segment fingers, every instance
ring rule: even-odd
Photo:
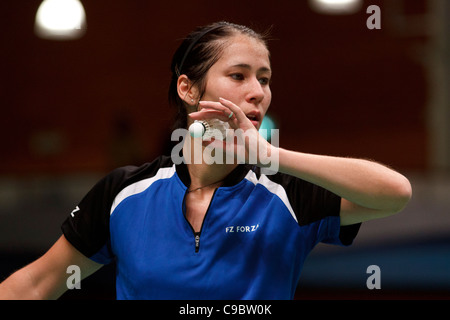
[[[242,121],[243,119],[247,119],[245,115],[241,109],[236,105],[230,101],[223,98],[219,98],[221,105],[227,108],[231,111],[228,115],[230,116],[231,113],[231,118],[235,117],[237,120]]]
[[[200,101],[199,104],[201,110],[197,112],[190,113],[189,115],[192,119],[197,120],[206,120],[215,118],[225,122],[228,122],[232,128],[236,129],[239,128],[243,128],[244,130],[253,128],[253,126],[244,113],[241,108],[236,105],[230,101],[219,97],[219,102],[209,101]]]
[[[189,117],[195,120],[201,120],[218,119],[222,121],[226,122],[229,120],[229,116],[223,112],[211,109],[201,109],[203,110],[197,112],[193,112],[189,114]]]
[[[221,102],[205,101],[200,101],[199,104],[202,108],[201,111],[212,109],[222,113],[223,114],[227,116],[226,120],[230,120],[227,118],[232,118],[235,112],[236,111],[230,108],[230,107],[226,105]]]
[[[205,109],[203,108],[208,108],[223,112],[225,114],[232,117],[234,116],[238,117],[245,116],[241,109],[236,105],[230,101],[222,98],[219,98],[219,102],[207,101],[200,101],[199,104],[202,108],[203,111]]]
[[[219,102],[211,101],[199,101],[199,105],[202,107],[202,111],[205,108],[210,108],[215,110],[224,112],[230,110]]]

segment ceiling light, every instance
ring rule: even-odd
[[[70,40],[79,38],[83,36],[86,30],[86,18],[83,6],[79,0],[44,0],[41,4],[36,14],[35,25],[35,33],[41,38],[57,40]]]
[[[362,0],[309,0],[309,4],[312,9],[317,12],[323,14],[352,14],[357,12],[361,9],[362,5]]]

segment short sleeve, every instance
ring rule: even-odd
[[[278,179],[285,189],[290,203],[296,216],[299,225],[303,226],[315,223],[319,229],[317,233],[317,242],[321,242],[346,246],[352,243],[358,232],[361,224],[357,224],[348,226],[340,226],[340,213],[341,197],[326,189],[306,181],[289,175],[280,174],[274,179]]]
[[[79,251],[84,255],[99,263],[106,264],[112,260],[112,255],[109,242],[109,228],[110,210],[115,197],[122,185],[127,171],[124,167],[115,170],[102,179],[88,192],[63,223],[61,227],[63,233],[66,239]]]
[[[336,245],[347,246],[351,245],[359,230],[361,223],[345,226],[340,226],[340,217],[326,217],[318,223],[319,227],[317,232],[318,238],[318,242]]]
[[[153,176],[161,166],[172,166],[171,157],[161,156],[150,163],[146,163],[141,166],[127,166],[115,169],[98,182],[84,197],[63,223],[61,227],[63,233],[66,239],[79,251],[87,257],[101,264],[107,264],[113,260],[114,256],[111,250],[110,239],[110,216],[113,203],[117,195],[125,188],[129,185],[141,179]]]

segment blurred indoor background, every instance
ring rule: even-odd
[[[196,26],[222,20],[248,25],[259,31],[271,30],[270,46],[273,67],[272,102],[269,114],[280,131],[280,146],[305,152],[374,159],[402,172],[412,181],[413,199],[404,211],[395,216],[363,224],[353,245],[348,249],[320,244],[306,262],[297,292],[298,299],[322,298],[391,299],[450,298],[450,38],[450,2],[443,0],[347,0],[348,11],[326,10],[314,0],[305,1],[271,0],[247,1],[241,0],[215,1],[81,0],[86,17],[67,38],[57,33],[45,34],[36,24],[36,14],[43,0],[1,0],[0,8],[0,279],[42,255],[61,234],[60,225],[94,183],[113,168],[127,164],[141,164],[169,151],[171,127],[174,111],[168,107],[167,92],[170,75],[169,66],[172,55],[184,36]],[[67,292],[63,299],[114,299],[114,266],[108,266],[82,283],[81,289]],[[366,285],[369,265],[379,265],[381,273],[381,289],[368,289]],[[365,10],[371,5],[378,5],[381,13],[380,29],[369,29],[366,22],[372,16]]]

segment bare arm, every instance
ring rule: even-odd
[[[62,295],[67,289],[66,281],[70,274],[67,274],[67,267],[71,265],[77,265],[81,271],[81,278],[84,279],[102,267],[102,265],[95,262],[84,256],[67,241],[63,235],[56,242],[43,256],[21,269],[17,271],[0,284],[0,300],[4,300],[8,299],[15,300],[56,299]]]
[[[348,225],[391,215],[402,210],[411,198],[412,192],[411,186],[407,178],[393,170],[375,162],[360,159],[344,158],[307,154],[286,150],[279,148],[279,155],[280,171],[287,173],[323,187],[342,197],[341,206],[341,225]]]
[[[340,214],[341,218],[341,225],[348,225],[391,215],[403,209],[410,200],[412,193],[411,185],[407,178],[397,172],[375,162],[359,159],[346,158],[307,154],[274,147],[261,137],[258,132],[240,108],[228,100],[220,99],[220,103],[207,101],[201,103],[203,110],[188,115],[195,120],[216,118],[228,122],[233,129],[243,129],[250,139],[256,139],[256,144],[245,143],[247,154],[257,153],[257,150],[251,150],[251,145],[258,145],[258,164],[264,166],[269,162],[265,160],[278,161],[277,166],[280,171],[305,180],[322,187],[342,197]],[[228,117],[232,111],[232,117]]]

